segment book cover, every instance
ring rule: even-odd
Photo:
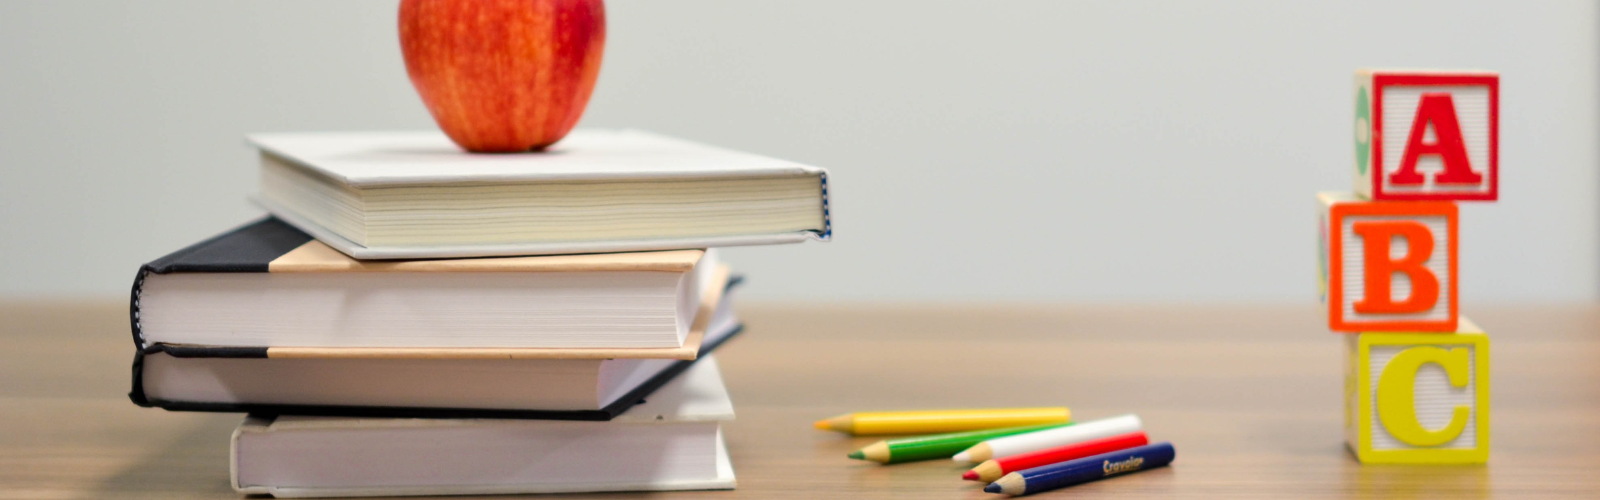
[[[439,132],[331,132],[254,134],[247,139],[262,151],[262,192],[252,200],[280,218],[343,253],[362,259],[400,259],[613,252],[789,243],[832,238],[826,169],[718,148],[632,130],[579,130],[544,153],[508,155],[465,154]]]
[[[733,406],[713,355],[631,409],[609,422],[562,422],[479,419],[343,418],[251,415],[234,431],[230,455],[232,485],[239,493],[295,497],[484,494],[731,489],[736,483],[719,424],[734,418]]]
[[[382,356],[400,355],[394,348],[425,356],[421,348],[451,348],[450,355],[465,356],[467,347],[483,348],[482,356],[692,357],[696,349],[689,335],[696,312],[714,304],[727,274],[708,250],[684,250],[605,254],[399,261],[359,261],[336,251],[276,218],[265,218],[142,265],[136,276],[130,298],[130,322],[136,346],[143,349],[160,342],[209,346],[272,346],[276,356],[317,356],[319,348],[369,347]],[[562,348],[541,354],[531,348]],[[495,348],[517,348],[523,351],[505,352]],[[635,351],[639,348],[662,348],[658,351]]]

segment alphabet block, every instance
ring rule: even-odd
[[[1486,463],[1489,454],[1490,397],[1489,337],[1464,317],[1456,333],[1362,333],[1346,337],[1345,423],[1347,444],[1361,463]]]
[[[1498,193],[1498,73],[1485,71],[1363,70],[1356,71],[1355,192],[1372,200],[1497,200]]]
[[[1331,330],[1345,332],[1374,331],[1416,331],[1451,332],[1457,329],[1457,279],[1458,211],[1454,202],[1374,202],[1361,199],[1351,193],[1318,193],[1323,208],[1320,219],[1321,284]]]

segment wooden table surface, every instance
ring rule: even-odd
[[[655,498],[997,498],[958,478],[961,467],[943,461],[881,466],[845,459],[844,454],[875,439],[846,437],[811,429],[812,420],[855,410],[960,407],[1069,405],[1081,420],[1136,411],[1153,439],[1173,441],[1179,453],[1174,466],[1036,496],[1042,498],[1600,498],[1600,307],[1465,307],[1491,335],[1493,386],[1492,457],[1488,466],[1361,466],[1344,450],[1341,429],[1341,342],[1323,330],[1315,307],[1288,307],[784,306],[742,307],[749,330],[718,354],[739,416],[725,428],[740,487],[736,491],[654,494]],[[0,499],[238,498],[228,487],[228,437],[239,415],[178,413],[134,407],[126,398],[131,350],[124,303],[10,303],[0,304]]]

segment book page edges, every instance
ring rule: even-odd
[[[615,272],[689,272],[704,255],[704,250],[681,250],[602,254],[504,257],[467,259],[375,261],[361,261],[339,252],[318,240],[313,240],[269,262],[267,272],[280,273],[316,272]]]
[[[327,488],[304,488],[261,486],[242,487],[235,482],[234,491],[243,494],[268,494],[278,498],[403,496],[513,494],[642,491],[730,490],[736,488],[736,480],[723,436],[719,429],[717,440],[717,478],[700,480],[648,482],[607,482],[552,484],[502,485],[469,485],[401,487]]]
[[[420,246],[377,246],[369,247],[356,243],[302,217],[282,206],[265,199],[255,194],[248,199],[278,218],[340,252],[357,259],[372,260],[457,258],[651,251],[681,249],[802,243],[808,239],[826,241],[830,235],[808,230],[803,231],[755,235],[575,242]]]
[[[731,273],[729,266],[720,265],[712,275],[712,286],[705,287],[705,291],[689,332],[682,346],[674,348],[365,348],[343,347],[268,347],[267,357],[273,359],[311,358],[360,359],[376,358],[387,359],[610,359],[633,358],[694,360],[698,354],[706,332],[714,312],[721,300]]]

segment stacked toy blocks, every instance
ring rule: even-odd
[[[1319,193],[1321,282],[1330,330],[1347,334],[1345,399],[1347,444],[1362,463],[1484,463],[1489,449],[1489,336],[1458,312],[1459,201],[1495,201],[1498,197],[1498,73],[1481,71],[1413,71],[1359,70],[1356,75],[1355,188],[1351,193]]]

